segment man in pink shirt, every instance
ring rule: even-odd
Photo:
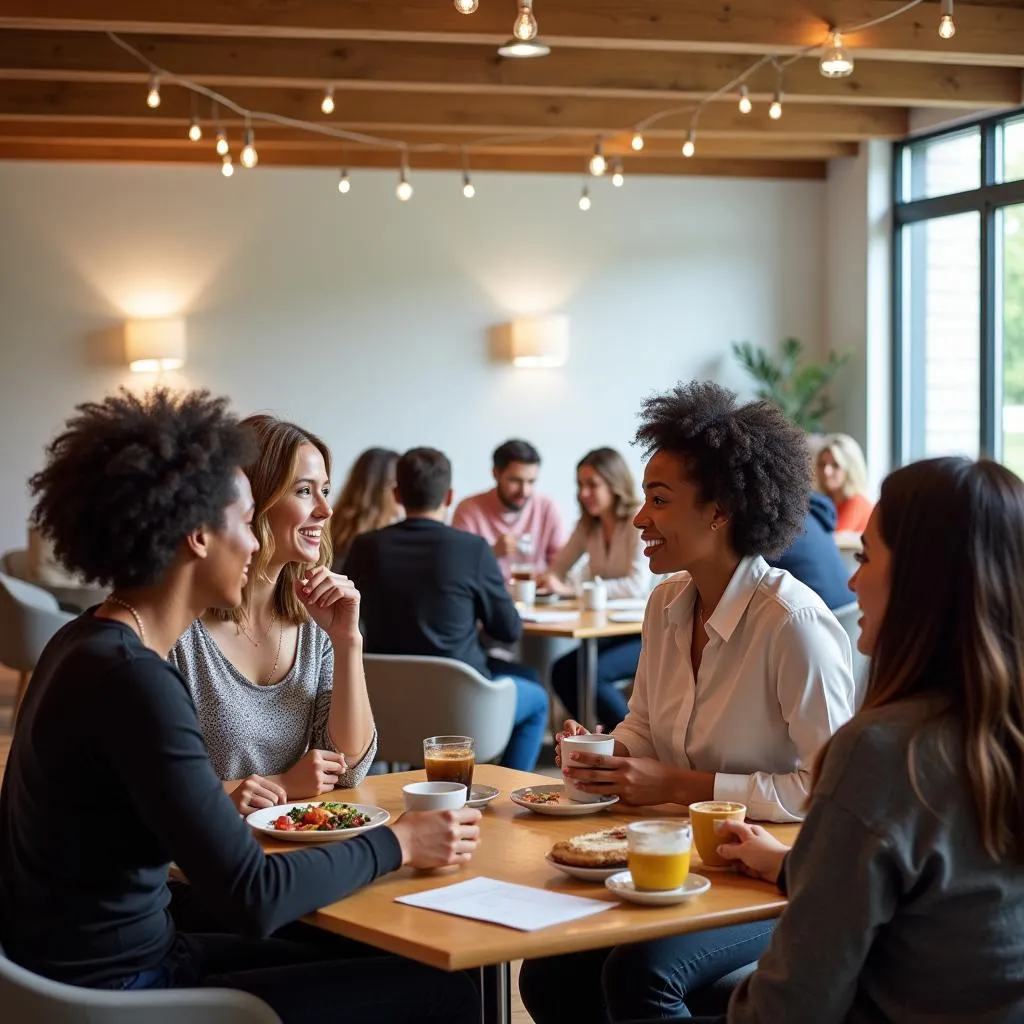
[[[483,537],[491,546],[505,579],[510,577],[510,560],[520,536],[529,535],[532,539],[536,571],[543,570],[565,543],[564,529],[556,504],[549,498],[534,492],[541,460],[539,453],[531,444],[522,440],[510,440],[499,446],[493,453],[493,474],[496,485],[492,490],[462,499],[454,513],[451,526]]]

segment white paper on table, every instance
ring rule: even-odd
[[[625,597],[623,598],[615,598],[607,600],[607,608],[610,610],[643,610],[646,608],[648,597]]]
[[[538,610],[530,608],[525,608],[519,613],[524,621],[540,623],[558,623],[576,621],[579,617],[579,612],[562,610]]]
[[[466,881],[427,891],[396,898],[396,902],[458,916],[485,921],[524,931],[532,931],[584,917],[612,908],[615,903],[559,893],[484,877],[478,877]]]

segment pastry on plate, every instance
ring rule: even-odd
[[[627,842],[625,826],[617,826],[583,834],[556,843],[551,851],[551,858],[559,863],[578,867],[593,868],[604,868],[625,867],[627,863]]]

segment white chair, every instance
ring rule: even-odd
[[[0,1000],[5,1024],[178,1024],[185,1020],[190,1024],[281,1024],[280,1018],[266,1003],[247,993],[226,989],[171,989],[128,991],[112,991],[67,985],[41,977],[11,962],[0,949]]]
[[[477,764],[492,761],[503,752],[510,738],[515,718],[516,696],[515,684],[509,679],[488,680],[466,664],[453,659],[415,656],[365,655],[364,663],[368,692],[378,731],[378,759],[392,763],[418,765],[423,763],[422,739],[434,735],[463,735],[474,737]]]
[[[859,651],[857,646],[860,634],[859,620],[861,613],[857,603],[853,602],[833,611],[833,613],[849,637],[852,650],[852,665],[854,680],[856,688],[856,708],[859,709],[862,704],[867,683],[869,659]]]

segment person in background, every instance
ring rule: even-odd
[[[567,543],[553,559],[548,571],[538,578],[538,587],[560,595],[574,594],[574,587],[567,581],[575,565],[585,557],[587,561],[584,579],[602,578],[609,598],[645,598],[652,579],[638,531],[632,523],[639,505],[633,477],[623,457],[615,449],[604,447],[589,451],[577,465],[577,485],[581,517]],[[614,684],[635,674],[640,652],[640,637],[632,636],[599,640],[597,666],[597,711],[599,721],[610,729],[622,721],[627,711],[627,700]],[[552,667],[552,686],[572,717],[577,717],[577,672],[581,653],[578,649],[558,659]]]
[[[188,687],[166,656],[173,642],[204,609],[238,606],[260,545],[252,532],[253,497],[242,468],[256,457],[251,435],[227,411],[227,400],[158,390],[142,398],[126,393],[81,407],[50,447],[45,468],[30,481],[37,500],[32,517],[65,566],[113,589],[105,602],[64,626],[45,647],[28,687],[0,791],[0,943],[6,956],[31,972],[67,984],[110,990],[226,987],[244,990],[266,1001],[287,1024],[361,1021],[365,1024],[472,1024],[479,1019],[479,994],[465,974],[439,972],[396,957],[345,958],[329,949],[265,936],[406,864],[426,868],[466,863],[478,843],[479,811],[412,813],[348,841],[267,857],[230,800],[210,763]],[[175,862],[228,933],[207,935],[180,934],[167,911],[169,866]],[[76,785],[89,799],[69,799],[69,763]]]
[[[401,517],[402,511],[394,498],[395,468],[399,454],[392,450],[381,448],[370,448],[360,454],[351,468],[333,512],[331,523],[331,536],[334,562],[332,568],[336,573],[340,571],[352,542],[356,536],[390,525]]]
[[[232,798],[240,813],[358,785],[369,771],[378,744],[363,671],[359,594],[348,579],[330,571],[330,452],[319,438],[298,426],[265,414],[242,421],[257,439],[258,455],[244,467],[255,497],[254,529],[261,545],[245,587],[241,606],[227,610],[212,608],[196,619],[176,642],[170,658],[189,686],[214,768],[222,779],[232,784]]]
[[[836,508],[830,498],[813,490],[809,497],[809,508],[805,516],[802,530],[782,554],[768,561],[773,566],[786,571],[816,592],[832,611],[852,603],[848,584],[849,574],[835,541]]]
[[[537,449],[524,440],[509,440],[495,449],[492,459],[495,488],[466,498],[457,505],[451,523],[453,527],[485,538],[498,561],[503,580],[508,580],[518,538],[527,535],[532,541],[534,565],[537,571],[545,569],[565,543],[565,536],[561,517],[553,500],[535,491],[541,460]]]
[[[865,530],[872,508],[872,503],[866,495],[868,484],[866,463],[861,448],[853,438],[844,434],[833,434],[826,437],[818,453],[816,463],[816,484],[818,489],[832,500],[837,512],[835,531],[839,533],[849,532],[860,534]]]
[[[444,524],[452,499],[450,462],[440,450],[419,447],[401,455],[396,468],[396,499],[406,510],[406,520],[356,538],[343,568],[362,595],[362,623],[367,653],[443,657],[462,661],[486,677],[501,676],[514,679],[517,695],[515,725],[501,764],[526,772],[533,769],[541,751],[548,710],[548,695],[531,668],[487,657],[479,639],[478,624],[499,642],[514,643],[522,634],[522,623],[486,540]]]
[[[854,695],[849,638],[815,592],[764,560],[788,546],[802,522],[810,486],[810,459],[804,435],[770,402],[737,405],[733,393],[712,383],[692,383],[645,401],[636,440],[649,456],[644,473],[645,502],[635,518],[653,574],[676,573],[654,589],[647,604],[638,669],[626,719],[613,731],[614,755],[575,753],[568,763],[561,756],[561,737],[587,731],[572,720],[556,738],[556,757],[565,775],[587,792],[618,795],[625,803],[644,806],[714,800],[742,802],[753,820],[801,821],[817,752],[854,713]],[[773,922],[758,921],[617,947],[530,961],[523,965],[519,989],[535,1024],[557,1024],[571,1001],[575,1019],[589,1022],[647,1020],[688,1013],[688,997],[758,958],[768,944]]]
[[[754,876],[779,883],[790,899],[758,968],[737,990],[728,1008],[728,1024],[813,1021],[817,1024],[895,1024],[899,1021],[978,1021],[1013,1024],[1024,1019],[1024,672],[1024,482],[999,464],[956,457],[925,460],[896,470],[882,484],[880,500],[866,528],[859,568],[850,583],[863,615],[859,647],[872,661],[864,709],[832,739],[818,760],[809,813],[791,852],[760,828],[737,824],[720,852]]]

